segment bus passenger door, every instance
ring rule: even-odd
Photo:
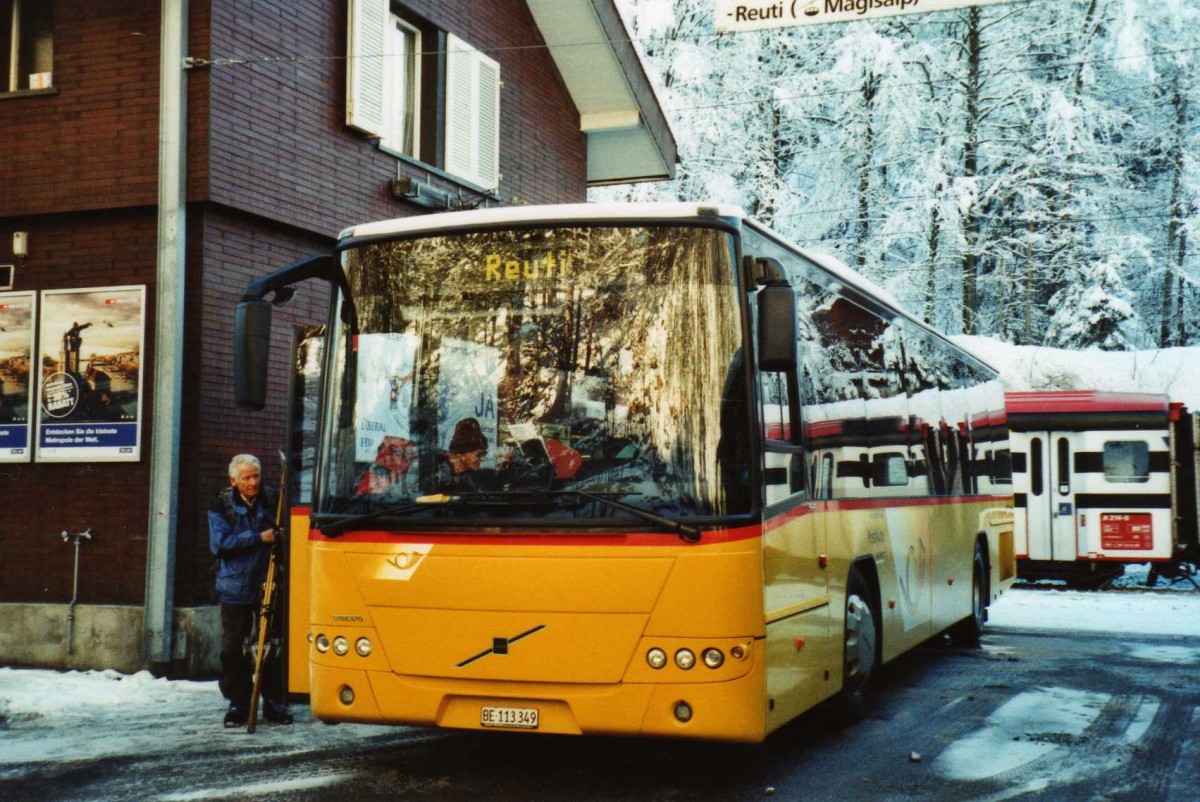
[[[1065,433],[1048,431],[1027,433],[1029,448],[1027,462],[1029,481],[1026,511],[1029,553],[1030,560],[1074,561],[1077,557],[1075,522],[1075,491],[1071,469],[1073,449],[1069,436]]]
[[[809,476],[799,434],[796,376],[781,372],[761,372],[759,384],[760,418],[762,426],[763,458],[763,591],[766,638],[766,679],[768,698],[768,731],[775,728],[826,697],[830,683],[826,679],[840,663],[840,641],[829,638],[830,608],[826,569],[825,502]]]

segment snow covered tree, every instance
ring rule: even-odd
[[[678,140],[682,162],[675,182],[596,191],[594,198],[714,200],[737,203],[802,246],[833,253],[891,291],[913,310],[944,331],[986,334],[1021,343],[1038,343],[1052,327],[1055,339],[1077,340],[1065,317],[1074,308],[1086,322],[1098,311],[1096,289],[1108,287],[1110,317],[1122,320],[1097,343],[1178,344],[1200,340],[1200,258],[1192,245],[1200,235],[1199,80],[1192,77],[1200,44],[1200,6],[1189,2],[1142,3],[1135,0],[1066,0],[1059,4],[1008,4],[857,22],[715,35],[710,0],[619,0],[659,88]],[[1131,303],[1134,314],[1121,318],[1120,303]]]
[[[1044,345],[1072,349],[1097,348],[1108,351],[1132,350],[1133,344],[1129,335],[1130,323],[1136,316],[1132,307],[1124,297],[1126,293],[1120,274],[1121,259],[1114,257],[1079,269],[1074,281],[1069,282],[1051,298],[1049,306],[1052,314]]]

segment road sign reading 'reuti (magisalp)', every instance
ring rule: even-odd
[[[715,25],[717,32],[736,32],[770,28],[852,21],[904,14],[939,11],[976,5],[987,5],[1014,0],[762,0],[756,2],[737,2],[733,0],[716,0]]]

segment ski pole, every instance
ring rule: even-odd
[[[276,576],[276,570],[279,539],[277,534],[271,548],[271,552],[259,616],[259,625],[253,684],[246,732],[251,733],[256,732],[258,703],[261,689],[263,668],[265,657],[267,634],[273,619]],[[275,523],[276,533],[280,531],[279,523],[282,519],[286,492],[287,470],[286,456],[280,450],[281,474]]]

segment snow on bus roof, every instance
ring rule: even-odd
[[[1170,402],[1168,396],[1162,394],[1119,392],[1087,390],[1065,390],[1061,391],[1014,391],[1005,393],[1006,408],[1009,414],[1104,412],[1159,412],[1167,414]]]

